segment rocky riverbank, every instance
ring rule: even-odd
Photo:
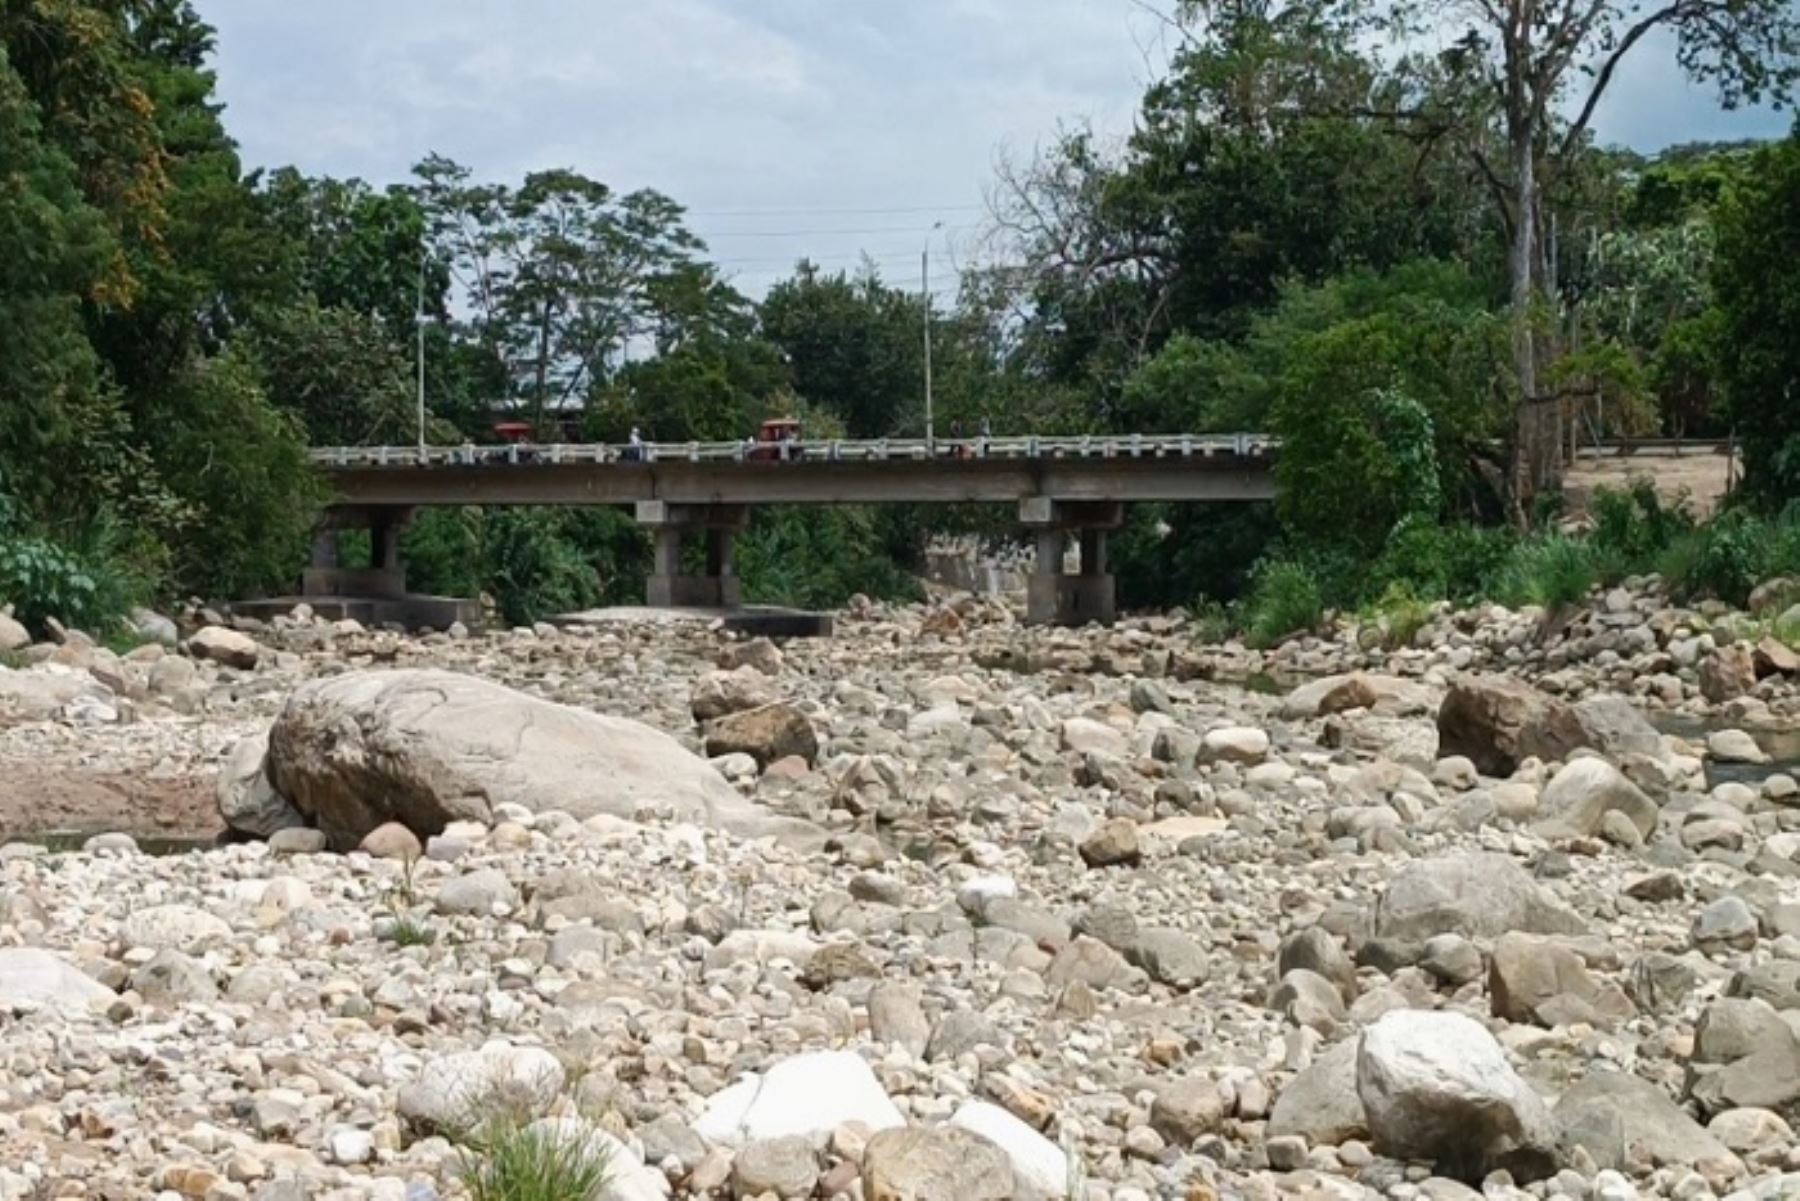
[[[244,631],[217,628],[117,657],[79,637],[14,652],[0,686],[0,957],[0,1197],[460,1197],[471,1117],[498,1100],[614,1153],[609,1196],[1095,1197],[1466,1197],[1761,1197],[1800,1187],[1790,1122],[1800,1117],[1800,785],[1767,755],[1800,712],[1799,681],[1762,646],[1769,619],[1671,607],[1642,585],[1555,623],[1533,613],[1439,614],[1398,650],[1350,626],[1270,652],[1201,643],[1179,619],[1142,618],[1110,631],[1027,630],[1002,604],[966,599],[924,610],[856,606],[833,640],[776,647],[667,623],[414,637],[299,619]],[[56,852],[23,838],[63,821],[40,802],[45,774],[143,782],[119,794],[141,806],[167,781],[218,789],[238,819],[254,784],[269,838],[154,857],[115,833]],[[567,762],[556,705],[576,740],[593,713],[645,723],[712,780],[667,796]],[[396,670],[417,690],[445,671],[483,680],[446,714],[391,699]],[[1224,682],[1256,676],[1332,676],[1274,693]],[[88,826],[154,835],[129,810]],[[787,825],[730,832],[738,808]],[[1657,733],[1645,716],[1691,721],[1690,738]]]

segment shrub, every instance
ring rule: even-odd
[[[746,600],[821,609],[839,607],[857,592],[879,599],[916,600],[923,595],[918,580],[882,551],[876,523],[870,510],[858,508],[834,508],[810,513],[790,509],[759,512],[737,544],[737,563]]]
[[[1433,521],[1413,520],[1402,522],[1390,536],[1379,558],[1368,570],[1364,591],[1379,594],[1397,588],[1423,599],[1449,599],[1463,604],[1483,596],[1510,560],[1517,542],[1510,529],[1462,524],[1446,526]]]
[[[39,536],[0,534],[0,602],[14,605],[16,619],[41,634],[49,617],[104,638],[118,628],[129,608],[143,596],[145,587],[122,562],[122,557],[107,553],[113,548],[110,534],[93,534],[90,548],[75,549]]]
[[[1739,606],[1747,603],[1750,592],[1765,579],[1800,572],[1800,502],[1796,502],[1775,519],[1764,519],[1744,509],[1729,509],[1712,521],[1676,539],[1660,558],[1658,566],[1671,591],[1682,598],[1715,597]]]
[[[1305,565],[1295,560],[1275,560],[1258,571],[1247,607],[1246,629],[1251,642],[1258,646],[1273,646],[1293,635],[1316,628],[1323,618],[1324,604],[1320,586],[1313,572]]]
[[[1562,535],[1552,535],[1541,539],[1520,544],[1496,582],[1494,590],[1496,598],[1509,605],[1535,604],[1553,612],[1582,603],[1597,581],[1598,573],[1593,549],[1583,540]]]
[[[1599,488],[1593,497],[1592,508],[1595,524],[1591,539],[1596,548],[1623,561],[1629,571],[1649,568],[1668,547],[1695,529],[1695,521],[1685,496],[1672,504],[1664,504],[1651,481],[1642,478],[1634,480],[1626,492]]]
[[[591,606],[599,597],[597,574],[563,533],[558,514],[546,509],[497,509],[486,514],[483,543],[486,584],[505,619],[518,626],[550,616]]]
[[[1411,646],[1418,632],[1428,624],[1431,614],[1430,603],[1421,599],[1404,586],[1392,583],[1364,615],[1380,630],[1385,645],[1391,648]]]
[[[603,1143],[589,1136],[583,1125],[553,1121],[531,1122],[521,1118],[491,1118],[469,1139],[464,1151],[464,1184],[472,1201],[598,1201],[611,1176],[609,1158]]]

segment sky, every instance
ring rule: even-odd
[[[429,151],[472,166],[478,178],[515,182],[533,168],[572,167],[622,190],[654,186],[689,208],[691,225],[743,290],[758,295],[805,254],[828,268],[853,267],[865,252],[892,281],[917,286],[921,248],[932,245],[932,290],[946,296],[981,229],[984,197],[1000,153],[1026,157],[1064,124],[1085,122],[1111,137],[1128,132],[1138,99],[1166,57],[1163,28],[1144,0],[197,0],[200,11],[218,30],[217,72],[228,124],[249,166],[296,165],[305,172],[395,182]],[[1617,79],[1595,125],[1601,139],[1647,150],[1682,141],[1781,135],[1787,118],[1768,112],[1725,113],[1677,72],[1666,43],[1643,45]]]

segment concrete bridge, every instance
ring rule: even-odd
[[[1274,498],[1274,440],[1255,434],[1102,437],[758,443],[655,444],[637,448],[591,445],[328,448],[311,452],[335,494],[302,587],[305,597],[321,610],[352,597],[377,618],[441,625],[467,614],[457,601],[410,596],[398,554],[398,534],[420,507],[478,505],[629,505],[654,537],[654,561],[647,588],[649,605],[663,607],[734,607],[742,601],[732,542],[758,504],[1005,503],[1036,541],[1036,566],[1027,583],[1029,620],[1070,624],[1114,620],[1114,582],[1107,565],[1107,532],[1121,524],[1123,504],[1135,501],[1264,501]],[[342,568],[335,535],[347,527],[370,530],[371,568]],[[704,543],[705,565],[697,574],[684,566],[683,549],[690,540]],[[1078,573],[1063,574],[1063,549],[1071,539],[1080,545]]]

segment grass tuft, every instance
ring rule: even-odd
[[[595,1201],[605,1189],[611,1176],[609,1157],[605,1145],[589,1137],[580,1124],[543,1121],[526,1123],[515,1119],[490,1119],[464,1147],[464,1184],[472,1201]]]

